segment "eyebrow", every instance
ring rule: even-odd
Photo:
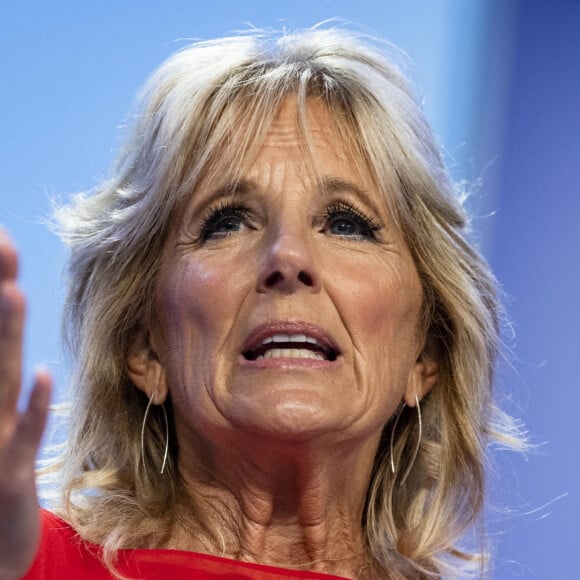
[[[318,182],[318,188],[321,194],[326,197],[339,193],[348,193],[353,194],[369,207],[377,215],[382,215],[380,209],[369,190],[361,187],[352,181],[341,178],[333,177],[322,177]],[[254,180],[241,179],[235,182],[228,182],[218,187],[204,200],[203,205],[207,206],[211,205],[221,198],[232,198],[238,195],[242,195],[257,191],[260,188]]]
[[[235,182],[229,182],[222,185],[217,188],[204,200],[203,205],[208,206],[212,204],[219,199],[229,197],[233,198],[235,196],[239,194],[246,194],[258,189],[255,181],[242,179]]]
[[[380,209],[373,197],[370,191],[365,188],[363,188],[351,181],[340,178],[335,178],[329,177],[327,178],[322,178],[319,182],[319,187],[323,195],[330,195],[343,192],[353,194],[369,207],[376,215],[382,215]]]

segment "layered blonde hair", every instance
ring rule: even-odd
[[[386,54],[387,45],[341,29],[316,28],[285,35],[254,33],[194,44],[173,55],[155,72],[143,91],[133,128],[109,179],[88,194],[81,194],[55,214],[60,232],[71,251],[65,318],[68,343],[73,359],[71,426],[65,453],[57,460],[64,491],[59,509],[83,538],[103,545],[105,562],[112,567],[118,548],[162,546],[173,523],[181,484],[178,473],[178,452],[169,403],[170,449],[166,473],[143,469],[140,434],[148,398],[127,379],[126,358],[133,339],[155,319],[155,289],[165,240],[175,215],[203,177],[225,182],[238,179],[258,151],[267,130],[287,96],[297,98],[299,125],[307,138],[306,111],[311,98],[319,100],[328,108],[353,157],[387,202],[413,256],[423,287],[423,325],[438,346],[441,372],[438,384],[422,402],[423,434],[417,458],[404,485],[399,485],[418,441],[418,417],[413,409],[403,408],[395,433],[388,416],[361,522],[370,551],[385,570],[413,577],[461,576],[465,562],[483,562],[481,542],[468,551],[461,548],[461,539],[480,519],[484,498],[487,450],[491,441],[517,446],[522,442],[513,422],[494,405],[492,389],[495,360],[499,350],[498,329],[500,312],[491,271],[466,236],[467,220],[447,172],[437,144],[403,74]],[[153,407],[144,433],[146,465],[162,465],[166,428],[160,407]],[[391,440],[397,475],[390,473]]]

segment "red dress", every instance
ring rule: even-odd
[[[118,568],[121,573],[136,580],[169,580],[173,579],[194,580],[345,580],[337,576],[313,572],[291,570],[270,566],[237,561],[225,558],[185,551],[161,549],[125,549],[118,552]],[[60,518],[48,511],[42,510],[42,533],[40,546],[35,561],[23,580],[110,580],[112,577],[99,558],[99,547],[79,539],[74,529]]]

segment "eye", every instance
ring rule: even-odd
[[[349,203],[343,201],[334,203],[325,210],[325,226],[323,230],[328,233],[343,238],[352,239],[358,241],[377,239],[375,233],[383,227],[381,223],[375,218],[368,216]]]
[[[207,216],[203,219],[200,231],[200,239],[204,241],[215,239],[228,237],[251,226],[250,221],[252,213],[248,207],[238,204],[233,204],[228,202],[212,209]]]

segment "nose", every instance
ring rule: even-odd
[[[312,234],[308,231],[302,231],[298,228],[283,227],[267,240],[264,255],[264,264],[258,280],[257,291],[263,293],[276,291],[287,294],[291,294],[302,289],[314,293],[319,292],[321,285],[321,279],[313,246]]]

